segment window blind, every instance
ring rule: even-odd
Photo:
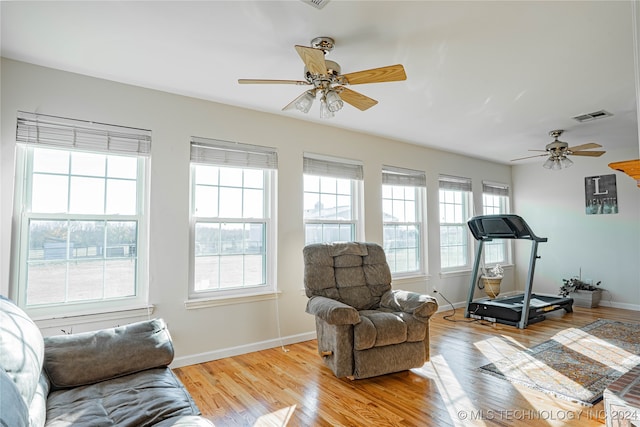
[[[507,185],[487,182],[483,182],[483,193],[502,196],[509,196],[509,188]]]
[[[363,180],[363,168],[362,164],[350,161],[343,161],[320,157],[316,157],[306,154],[305,153],[303,160],[303,171],[305,174],[357,180]]]
[[[459,177],[443,175],[439,175],[439,188],[445,190],[461,191],[472,192],[472,184],[471,179]]]
[[[278,163],[277,152],[275,148],[254,145],[220,140],[197,137],[191,137],[191,161],[194,163],[265,169],[277,169]]]
[[[382,172],[382,183],[388,185],[408,186],[419,187],[426,187],[426,175],[424,172],[415,170],[391,166],[383,165]]]
[[[91,122],[26,112],[19,111],[17,118],[16,141],[23,144],[62,148],[76,150],[94,151],[123,154],[131,154],[149,156],[151,149],[151,131],[141,129]]]

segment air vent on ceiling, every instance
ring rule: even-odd
[[[579,122],[585,122],[612,116],[612,113],[610,113],[604,110],[600,110],[598,111],[573,117],[573,119],[577,120]]]
[[[318,9],[322,9],[330,0],[301,0],[302,2],[310,5]]]

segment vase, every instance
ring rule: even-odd
[[[491,299],[495,298],[499,295],[500,291],[500,286],[502,277],[481,276],[481,279],[485,293]]]
[[[569,297],[574,300],[574,305],[579,307],[592,308],[598,307],[599,303],[601,299],[602,289],[597,289],[592,291],[588,290],[576,290],[569,293]]]

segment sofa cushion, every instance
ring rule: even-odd
[[[50,389],[50,385],[46,376],[43,371],[40,376],[40,380],[34,396],[28,409],[29,417],[29,423],[30,427],[41,427],[45,425],[46,415],[46,403]]]
[[[26,404],[30,405],[37,390],[43,364],[44,352],[43,338],[39,329],[24,311],[7,298],[0,296],[0,366],[14,383]]]
[[[53,390],[84,385],[119,377],[151,368],[168,366],[174,358],[174,352],[169,333],[165,323],[162,319],[155,319],[98,331],[67,335],[62,335],[44,338],[46,350],[44,368],[49,378]]]
[[[11,427],[25,427],[29,426],[28,415],[28,410],[24,401],[16,385],[6,372],[0,367],[0,425]]]
[[[50,394],[47,403],[47,418],[46,427],[67,427],[71,425],[84,426],[101,426],[138,427],[151,426],[168,419],[183,416],[199,415],[199,411],[191,397],[170,369],[166,367],[152,369],[118,378],[89,385],[55,391]]]

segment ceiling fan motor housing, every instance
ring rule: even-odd
[[[305,78],[309,83],[314,84],[315,88],[322,86],[321,82],[334,83],[338,83],[338,77],[341,73],[341,68],[339,64],[333,61],[329,60],[325,60],[327,71],[327,75],[315,75],[310,72],[305,65],[304,74]]]
[[[566,151],[568,147],[568,143],[556,140],[546,145],[545,150],[555,155],[561,154],[561,153]]]

